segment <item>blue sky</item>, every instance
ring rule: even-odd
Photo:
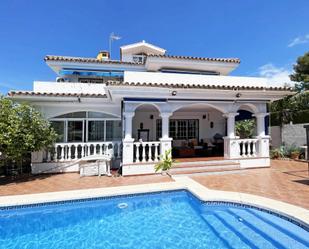
[[[241,59],[241,63],[238,69],[234,71],[233,75],[273,77],[278,80],[285,80],[292,69],[292,65],[297,57],[309,50],[309,23],[308,18],[309,0],[215,0],[211,1],[203,0],[148,1],[136,0],[124,1],[86,0],[54,0],[50,1],[34,0],[0,0],[0,92],[5,93],[11,89],[32,89],[32,81],[37,80],[54,80],[56,76],[46,65],[43,60],[44,56],[48,54],[95,57],[99,49],[108,49],[108,36],[113,31],[124,38],[115,42],[113,46],[114,59],[118,57],[119,51],[119,46],[143,40],[167,49],[169,54],[212,57],[237,57]]]

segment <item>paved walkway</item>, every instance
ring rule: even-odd
[[[107,187],[111,187],[131,185],[153,183],[165,182],[169,182],[174,181],[168,176],[156,175],[119,177],[110,177],[104,176],[100,177],[96,176],[86,177],[80,177],[78,173],[67,173],[65,174],[59,174],[43,175],[24,178],[19,180],[13,181],[9,179],[0,179],[0,196],[7,195],[34,194],[32,193],[52,192],[63,191],[81,189],[100,188]]]
[[[299,206],[309,209],[309,179],[307,163],[297,162],[291,161],[273,160],[270,168],[246,170],[245,172],[234,174],[200,176],[191,177],[195,180],[210,189],[240,192],[253,194],[278,200]]]
[[[283,201],[309,209],[309,177],[307,171],[307,163],[284,161],[272,161],[272,167],[270,168],[245,170],[243,173],[219,175],[197,176],[191,178],[211,189],[248,193]],[[36,193],[61,191],[72,190],[96,188],[121,186],[141,184],[169,182],[173,181],[170,177],[158,175],[120,177],[86,177],[80,178],[78,174],[74,173],[69,173],[65,174],[47,175],[36,176],[15,181],[0,178],[0,196],[9,195],[31,194]]]

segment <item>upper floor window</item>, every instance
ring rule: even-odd
[[[146,56],[144,55],[133,55],[133,61],[136,63],[144,63],[145,61]]]

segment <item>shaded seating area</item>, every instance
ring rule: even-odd
[[[222,135],[217,133],[213,138],[209,138],[201,139],[198,142],[198,139],[180,140],[173,140],[172,145],[172,151],[173,157],[177,158],[198,157],[203,157],[222,156],[224,152],[224,148],[223,137]]]

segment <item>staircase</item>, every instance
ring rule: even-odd
[[[169,174],[173,176],[178,175],[203,175],[218,174],[231,173],[235,173],[242,170],[239,163],[235,161],[229,160],[216,160],[212,161],[207,161],[185,162],[181,162],[175,163],[172,169],[170,169]]]

